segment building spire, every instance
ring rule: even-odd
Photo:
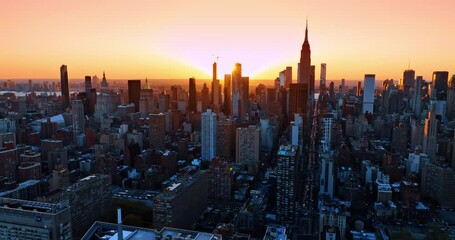
[[[148,80],[146,77],[145,81],[145,85],[144,83],[143,89],[147,89],[147,90],[151,89],[151,88],[148,82]]]
[[[305,37],[305,38],[304,42],[308,42],[308,19],[307,17],[306,22]]]

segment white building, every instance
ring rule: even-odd
[[[299,146],[300,152],[302,152],[303,146],[303,120],[301,115],[299,114],[295,114],[294,121],[291,122],[291,144],[294,146]]]
[[[333,115],[331,114],[327,114],[321,119],[322,123],[322,134],[321,141],[323,152],[329,152],[331,149],[332,129],[333,123]]]
[[[429,155],[417,152],[416,152],[414,153],[409,153],[408,158],[406,161],[406,175],[407,175],[415,173],[421,173],[421,172],[423,165],[429,162]]]
[[[365,112],[373,113],[374,105],[374,101],[375,81],[375,75],[373,74],[365,74],[364,83],[363,102],[362,114],[363,113],[367,113]]]
[[[85,121],[84,108],[82,100],[74,100],[72,106],[72,111],[73,129],[73,133],[75,142],[78,136],[78,135],[85,132]]]
[[[201,159],[204,161],[211,161],[216,155],[216,130],[217,114],[213,113],[211,109],[206,109],[208,110],[201,115]]]
[[[332,160],[331,157],[326,154],[325,153],[322,157],[320,173],[320,188],[319,195],[329,196],[331,200],[333,198],[334,190],[334,180],[335,176],[334,169],[334,165]]]

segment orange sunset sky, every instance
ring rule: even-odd
[[[410,62],[417,75],[423,75],[425,80],[431,80],[431,73],[435,70],[446,70],[452,75],[455,70],[455,1],[449,0],[287,0],[190,0],[131,0],[127,1],[107,0],[92,1],[30,0],[11,1],[0,0],[0,47],[0,79],[59,78],[59,66],[67,63],[70,78],[82,78],[86,75],[101,75],[104,69],[110,79],[185,79],[192,76],[202,79],[210,78],[212,62],[219,56],[219,79],[226,73],[230,73],[235,62],[242,62],[243,74],[255,79],[273,79],[288,65],[293,67],[295,79],[304,32],[306,16],[309,20],[309,37],[312,53],[312,64],[316,65],[316,79],[319,79],[319,63],[327,63],[327,80],[337,80],[343,78],[350,80],[363,79],[364,73],[375,73],[378,80],[389,78],[398,80]]]

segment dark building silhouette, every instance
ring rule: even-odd
[[[188,111],[191,112],[191,111],[196,112],[197,110],[197,104],[196,79],[194,78],[189,78],[189,102]]]
[[[92,115],[93,113],[94,108],[91,108],[93,100],[91,99],[92,97],[91,91],[92,87],[91,80],[91,76],[85,76],[85,90],[86,102],[86,106],[84,106],[85,113],[88,115]]]
[[[237,117],[241,117],[241,112],[240,110],[243,99],[244,94],[243,93],[242,69],[240,63],[236,63],[232,72],[231,78],[232,82],[232,116]]]
[[[310,120],[310,116],[309,112],[313,112],[311,110],[313,106],[314,96],[315,68],[316,67],[311,65],[311,52],[310,45],[308,39],[308,24],[307,22],[305,32],[305,38],[301,50],[300,61],[298,65],[298,69],[297,84],[307,84],[307,91],[305,99],[306,99],[305,105],[307,105],[307,107],[303,113],[305,113],[305,117],[304,121],[309,124]],[[306,128],[309,129],[310,125],[306,123]],[[296,103],[297,105],[304,104],[300,102]],[[289,109],[288,114],[291,115],[291,111]],[[293,119],[293,115],[288,119]],[[291,105],[291,99],[290,103]]]
[[[220,82],[217,77],[217,64],[215,61],[213,64],[213,71],[211,87],[212,88],[211,93],[211,102],[213,105],[213,107],[212,107],[215,111],[215,113],[218,113],[220,104],[221,102],[221,87]]]
[[[153,226],[158,229],[164,227],[189,228],[194,224],[205,210],[206,210],[208,202],[208,190],[207,172],[203,171],[198,171],[192,174],[189,172],[180,174],[176,181],[168,186],[159,194],[153,198]]]
[[[308,40],[308,24],[306,25],[304,42],[302,45],[301,53],[300,57],[300,61],[298,65],[298,79],[297,83],[305,83],[309,85],[310,85],[311,71],[311,53],[310,46]]]
[[[89,114],[92,115],[94,114],[95,106],[97,99],[97,93],[96,88],[91,88],[90,91],[90,95],[89,110]]]
[[[229,74],[225,74],[224,77],[224,107],[223,111],[226,116],[230,116],[232,113],[232,101],[231,82],[231,75]]]
[[[300,194],[300,180],[299,159],[300,159],[298,146],[285,145],[281,145],[277,153],[277,166],[276,170],[277,182],[277,197],[276,201],[277,215],[277,219],[280,224],[293,223],[294,221],[295,213],[298,197]]]
[[[434,71],[433,74],[432,82],[432,86],[436,91],[436,96],[437,100],[446,100],[447,96],[448,84],[448,72],[446,71]]]
[[[44,139],[49,139],[53,137],[56,133],[58,128],[57,127],[57,122],[51,122],[50,118],[47,118],[47,121],[41,123],[41,138]]]
[[[202,103],[202,107],[201,112],[205,112],[209,107],[210,109],[210,97],[209,88],[208,88],[206,83],[204,83],[201,93],[202,97],[201,101]]]
[[[240,119],[243,121],[245,121],[247,116],[249,113],[250,102],[249,99],[249,77],[242,77],[241,79],[242,85],[242,89],[241,93],[242,95],[242,99],[239,103],[240,111]]]
[[[139,80],[128,80],[128,103],[133,103],[135,106],[135,112],[139,112],[139,104],[141,88],[141,81]]]
[[[235,125],[231,122],[227,120],[222,120],[224,121],[218,121],[217,124],[217,128],[216,132],[217,136],[216,147],[216,152],[217,156],[227,160],[231,160],[234,156],[233,152],[235,147]]]
[[[91,86],[91,76],[85,76],[85,91],[88,98],[90,97],[90,91],[92,87]]]
[[[453,119],[455,114],[454,115],[455,105],[455,75],[453,75],[450,79],[449,81],[447,95],[447,117],[449,120],[449,121]]]
[[[410,88],[414,86],[415,76],[415,71],[411,69],[410,69],[403,71],[403,75],[402,84],[400,84],[404,92],[404,94],[406,97],[410,95],[409,94]]]
[[[60,68],[61,84],[61,88],[62,106],[65,111],[70,105],[69,88],[69,87],[67,66],[63,64]]]
[[[81,179],[76,183],[70,186],[66,190],[68,193],[71,212],[71,220],[73,232],[73,237],[80,239],[93,223],[100,215],[105,214],[110,210],[111,202],[111,178],[107,175],[91,175],[82,179]]]
[[[150,146],[154,149],[160,149],[164,148],[165,144],[166,122],[165,116],[162,112],[158,114],[151,114],[149,115],[150,127],[149,132],[150,130]]]
[[[233,181],[233,175],[231,165],[228,161],[224,160],[219,157],[215,157],[210,163],[210,166],[208,172],[208,187],[209,185],[208,192],[209,198],[218,200],[222,200],[229,201],[231,197],[231,192]]]
[[[309,102],[308,95],[309,90],[308,88],[308,84],[296,83],[297,84],[292,84],[290,85],[289,96],[289,109],[288,114],[289,112],[288,118],[291,122],[292,121],[294,120],[294,114],[299,113],[297,114],[301,114],[305,116],[309,115],[309,111],[308,106]],[[306,116],[305,119],[307,119]]]

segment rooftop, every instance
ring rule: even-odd
[[[164,240],[221,240],[222,238],[220,235],[216,234],[171,228],[166,227],[159,231],[155,229],[149,229],[132,226],[123,225],[123,238],[130,240],[141,240],[146,239],[159,240],[163,239]],[[82,238],[82,240],[102,239],[103,240],[118,240],[117,224],[101,222],[95,222],[87,232]]]
[[[263,240],[285,240],[287,239],[286,232],[286,228],[281,226],[268,226],[265,234]]]
[[[31,179],[18,184],[19,185],[15,188],[10,190],[0,192],[0,197],[2,197],[19,190],[27,188],[34,185],[39,184],[40,181],[38,180],[33,180]]]
[[[287,145],[281,145],[279,149],[277,154],[283,156],[295,156],[297,152],[298,148],[297,146]]]
[[[69,207],[69,203],[66,201],[56,204],[48,203],[33,201],[29,201],[17,199],[5,198],[0,198],[0,209],[16,209],[19,211],[23,211],[36,212],[52,214],[57,213]]]

